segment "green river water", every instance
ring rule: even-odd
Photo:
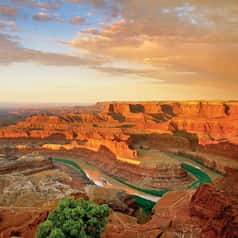
[[[157,189],[148,189],[137,186],[128,182],[121,178],[109,176],[91,164],[84,161],[84,159],[73,159],[57,158],[53,158],[53,161],[62,163],[67,164],[73,167],[78,170],[81,175],[86,177],[90,179],[93,183],[99,186],[124,190],[128,193],[132,194],[138,204],[146,210],[150,210],[154,205],[160,198],[162,196],[169,190],[165,189],[155,190]],[[198,163],[196,165],[196,161],[192,161],[192,163],[188,163],[188,160],[182,161],[182,167],[191,175],[195,178],[195,181],[187,187],[182,189],[192,189],[197,187],[204,183],[208,183],[212,180],[206,172],[209,171],[207,167],[205,173],[201,168],[202,165]]]

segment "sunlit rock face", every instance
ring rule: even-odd
[[[25,120],[17,122],[15,125],[0,128],[0,138],[35,138],[47,139],[58,138],[64,141],[70,141],[75,140],[79,141],[87,147],[98,149],[101,145],[105,145],[118,155],[133,158],[137,158],[137,151],[133,150],[130,144],[131,140],[131,135],[155,133],[160,135],[165,134],[171,135],[171,142],[175,138],[186,146],[193,136],[197,147],[201,150],[237,158],[238,130],[238,102],[219,102],[191,101],[189,102],[125,102],[99,103],[101,108],[103,108],[102,112],[72,113],[61,114],[60,116],[54,115],[36,115],[29,117]],[[170,146],[168,140],[166,145]]]
[[[148,103],[105,103],[103,113],[106,114],[120,114],[124,120],[131,120],[147,123],[154,121],[155,123],[155,128],[163,122],[167,122],[168,127],[167,128],[168,131],[184,130],[191,133],[196,133],[199,139],[204,143],[202,135],[210,136],[210,140],[231,138],[237,135],[238,125],[237,127],[238,113],[238,102],[201,102],[195,101],[193,102],[162,102],[158,103],[154,102]],[[209,142],[208,137],[206,142]]]
[[[216,154],[237,160],[238,156],[238,102],[224,101],[189,101],[187,102],[111,102],[97,103],[103,110],[95,112],[86,112],[78,113],[70,112],[52,115],[40,114],[28,117],[25,120],[19,121],[15,124],[4,127],[0,127],[0,139],[3,140],[15,139],[20,140],[24,139],[28,141],[16,145],[16,149],[28,149],[33,148],[56,151],[61,150],[70,151],[85,148],[97,152],[103,146],[109,149],[118,158],[126,159],[140,160],[140,147],[144,148],[164,150],[178,149],[184,151],[189,151]],[[222,159],[208,161],[207,156],[193,155],[210,167],[214,168],[223,173],[228,173],[233,166],[233,161],[230,167],[228,162],[224,164]],[[171,166],[166,169],[171,172]],[[175,171],[182,171],[180,167]],[[124,169],[122,173],[126,176]],[[135,172],[139,168],[134,168]]]
[[[175,138],[186,146],[191,142],[192,135],[196,147],[203,151],[210,152],[237,158],[238,148],[238,102],[219,102],[191,101],[189,102],[125,102],[99,103],[103,109],[101,112],[73,113],[69,113],[58,115],[35,115],[9,126],[0,128],[0,138],[38,138],[50,140],[56,138],[69,142],[75,140],[79,141],[87,147],[97,150],[102,145],[109,147],[116,155],[132,158],[137,158],[137,151],[132,149],[131,142],[131,135],[138,134],[149,134],[154,133],[160,135],[164,134],[171,135],[171,144]],[[167,146],[171,145],[167,140]]]
[[[237,158],[238,152],[238,112],[238,102],[227,102],[215,101],[211,102],[199,101],[191,101],[189,102],[140,102],[136,103],[134,102],[122,103],[118,102],[112,103],[104,103],[104,109],[102,114],[111,115],[115,117],[119,117],[123,120],[133,122],[137,128],[137,132],[131,128],[126,130],[132,133],[147,132],[151,132],[160,134],[164,133],[176,135],[182,138],[188,139],[191,135],[197,139],[197,144],[201,150]]]

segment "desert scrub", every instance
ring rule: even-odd
[[[92,201],[80,199],[76,200],[73,198],[66,198],[59,203],[56,210],[50,212],[46,221],[39,225],[36,234],[36,238],[87,238],[99,238],[104,229],[107,222],[107,217],[109,214],[109,208],[106,204],[102,205],[98,205]]]

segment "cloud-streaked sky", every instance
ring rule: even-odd
[[[0,0],[0,102],[90,102],[110,100],[176,100],[199,99],[237,99],[238,83],[238,0],[95,0]]]

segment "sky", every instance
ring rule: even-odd
[[[128,101],[171,100],[238,100],[238,0],[94,0],[0,0],[0,102],[51,102],[78,103],[119,100]]]

